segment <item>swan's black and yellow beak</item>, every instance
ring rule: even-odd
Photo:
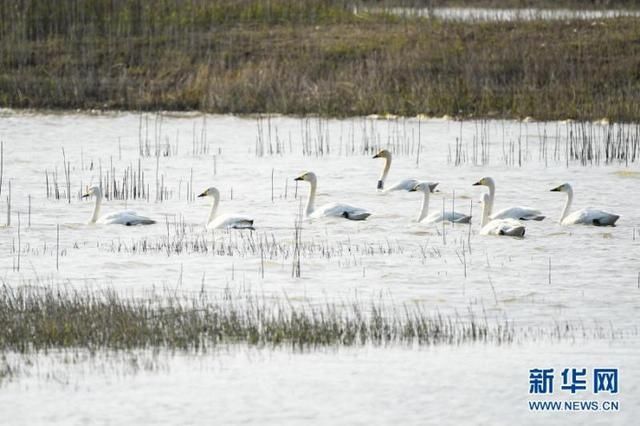
[[[550,192],[561,192],[561,186],[557,186],[559,187],[556,187],[550,190]]]
[[[87,193],[86,193],[82,195],[82,198],[87,198],[91,196],[91,194]]]
[[[294,181],[302,181],[305,179],[303,178],[304,174],[303,176],[299,176],[295,178],[294,177]]]
[[[380,156],[378,152],[377,154],[376,154],[372,157],[373,159],[380,158]]]
[[[198,195],[198,197],[206,197],[208,195],[206,191]]]
[[[480,186],[482,185],[482,181],[480,181],[482,180],[478,181],[472,184],[472,186]]]
[[[412,188],[407,191],[409,192],[415,192],[417,191],[416,187],[418,186],[416,186],[412,187]]]

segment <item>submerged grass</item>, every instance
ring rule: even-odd
[[[596,338],[614,339],[624,337],[624,333],[605,327],[586,329],[584,325],[558,324],[549,328],[538,327],[516,328],[509,320],[490,321],[484,316],[477,316],[470,310],[466,315],[425,313],[418,305],[388,306],[381,300],[365,306],[358,301],[342,303],[306,304],[282,298],[269,299],[228,289],[214,296],[203,291],[194,294],[178,293],[167,289],[160,293],[155,292],[139,297],[124,297],[111,288],[77,290],[55,285],[10,287],[6,283],[0,289],[0,352],[30,353],[52,349],[122,350],[143,349],[168,349],[200,352],[221,345],[237,343],[260,346],[288,346],[301,349],[325,346],[380,345],[396,344],[411,345],[456,345],[470,343],[508,344],[525,340]]]
[[[513,330],[509,323],[491,325],[484,319],[454,316],[430,315],[417,308],[405,306],[399,311],[374,302],[366,308],[357,303],[341,305],[305,306],[291,304],[287,301],[272,302],[252,296],[239,297],[228,291],[215,299],[203,292],[192,296],[178,297],[174,294],[156,295],[140,298],[124,298],[113,290],[81,291],[52,287],[22,287],[12,288],[5,285],[0,289],[0,351],[30,352],[58,348],[116,349],[163,348],[198,351],[226,343],[245,343],[253,345],[289,345],[295,347],[309,347],[327,345],[347,345],[404,343],[425,345],[479,342],[508,343],[513,340]]]
[[[419,18],[403,18],[384,13],[353,13],[353,3],[376,4],[335,0],[197,1],[64,0],[59,2],[19,1],[0,8],[0,105],[13,107],[199,110],[226,113],[267,112],[348,116],[385,112],[409,116],[420,114],[461,116],[558,118],[633,120],[640,119],[640,81],[637,74],[640,52],[640,27],[634,18],[587,21],[544,21],[511,23],[453,22]]]

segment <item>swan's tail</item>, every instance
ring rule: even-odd
[[[501,235],[517,237],[524,237],[525,233],[525,227],[523,226],[515,226],[513,227],[506,228],[500,229],[499,235],[500,234]]]
[[[472,216],[464,215],[462,215],[462,216],[452,222],[464,224],[468,224],[471,223]]]
[[[543,215],[529,215],[521,217],[520,216],[520,220],[525,220],[541,221],[545,219],[545,216]]]
[[[357,221],[365,220],[372,214],[368,212],[345,212],[347,211],[343,212],[343,217],[347,219]]]
[[[157,221],[147,218],[139,218],[141,219],[131,220],[125,223],[126,226],[149,225],[157,223],[155,222]]]
[[[616,221],[621,217],[618,215],[613,214],[609,214],[608,216],[602,218],[594,219],[593,221],[593,225],[596,226],[615,226]]]
[[[231,228],[236,229],[245,229],[254,231],[256,229],[253,225],[254,221],[252,220],[243,220],[234,224]]]

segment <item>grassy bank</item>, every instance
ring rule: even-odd
[[[347,1],[248,0],[237,2],[222,0],[209,2],[71,0],[58,2],[20,1],[0,6],[0,106],[20,108],[80,108],[201,110],[222,113],[268,112],[344,116],[379,113],[501,117],[532,116],[541,119],[590,119],[606,117],[616,120],[640,120],[640,26],[638,20],[627,18],[600,21],[493,23],[446,22],[422,19],[401,19],[386,15],[353,15]]]

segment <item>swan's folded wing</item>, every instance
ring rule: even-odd
[[[139,225],[144,225],[153,224],[156,222],[149,218],[142,216],[138,215],[135,211],[129,210],[124,211],[120,211],[107,214],[101,217],[97,222],[99,224],[119,224],[128,226]]]
[[[396,182],[392,185],[386,188],[385,188],[383,192],[400,191],[409,191],[413,189],[419,182],[418,180],[414,179],[406,179]]]
[[[365,220],[371,213],[364,209],[351,206],[347,204],[339,203],[331,203],[320,206],[309,216],[313,218],[328,217],[340,217],[352,220]]]
[[[526,220],[542,220],[546,217],[539,210],[526,207],[515,206],[513,207],[505,208],[495,213],[490,216],[491,219],[503,219]]]
[[[470,223],[471,221],[471,216],[463,214],[463,213],[452,211],[447,211],[449,212],[445,212],[445,219],[452,222],[459,223]]]
[[[420,222],[425,223],[438,223],[444,220],[449,222],[462,223],[470,223],[472,217],[462,213],[453,211],[444,211],[444,215],[442,211],[438,211],[428,215],[428,216]]]
[[[254,229],[253,223],[254,223],[253,219],[244,216],[230,215],[219,215],[214,218],[207,226],[208,229]]]

